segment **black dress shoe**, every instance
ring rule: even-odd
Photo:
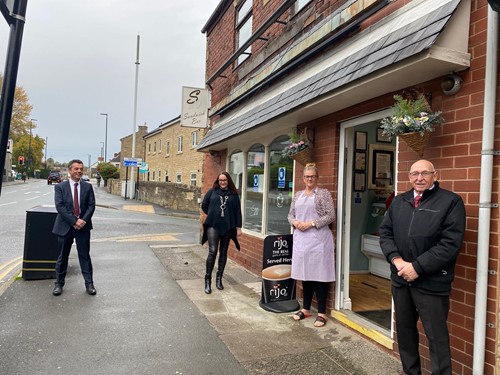
[[[60,285],[55,285],[55,286],[52,293],[54,296],[58,296],[62,294],[63,290],[63,287]]]
[[[96,290],[93,284],[94,283],[91,283],[86,286],[86,290],[89,295],[94,295],[96,294]]]

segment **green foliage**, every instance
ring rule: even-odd
[[[393,116],[385,118],[381,121],[381,128],[383,129],[383,133],[392,136],[396,136],[399,134],[414,132],[420,132],[422,135],[426,132],[434,131],[433,127],[440,124],[444,121],[441,116],[441,112],[432,112],[429,103],[421,93],[416,100],[406,99],[399,95],[395,95],[394,98],[396,102],[392,108]]]
[[[110,163],[101,163],[97,165],[97,170],[106,183],[107,179],[113,178],[119,178],[119,169],[112,164]]]
[[[14,142],[14,147],[16,147],[16,143],[19,139],[21,137],[30,133],[30,126],[32,131],[36,128],[36,122],[32,122],[30,118],[33,107],[29,102],[28,96],[25,90],[20,86],[16,86],[10,127],[9,136]],[[3,77],[0,73],[0,88],[3,83]]]

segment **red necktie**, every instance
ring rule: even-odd
[[[414,199],[414,207],[417,208],[418,208],[419,205],[422,197],[421,195],[417,195]]]
[[[78,217],[80,213],[78,195],[78,183],[75,183],[74,186],[74,203],[73,214]]]

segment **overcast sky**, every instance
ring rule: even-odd
[[[48,137],[47,156],[61,162],[66,162],[73,158],[80,158],[87,165],[90,154],[92,164],[101,153],[101,142],[105,142],[105,117],[99,113],[108,113],[107,159],[120,150],[120,138],[132,134],[133,128],[135,77],[136,39],[139,33],[141,38],[138,95],[137,126],[147,123],[149,131],[181,114],[181,86],[204,87],[206,35],[200,32],[220,0],[196,0],[187,2],[176,0],[30,0],[28,4],[17,84],[25,89],[33,106],[32,117],[37,120],[37,127],[33,132],[43,138]],[[9,33],[8,26],[3,17],[0,23],[0,66],[3,75]]]

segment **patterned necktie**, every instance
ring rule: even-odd
[[[417,208],[418,208],[419,205],[422,197],[420,194],[418,195],[414,198],[414,207]]]
[[[73,214],[78,217],[80,213],[78,195],[78,183],[75,183],[74,186],[74,203]]]

